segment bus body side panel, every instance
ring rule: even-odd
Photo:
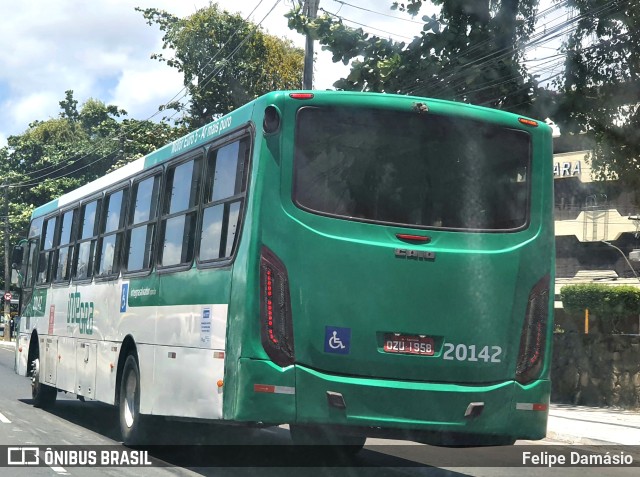
[[[95,398],[100,401],[110,404],[115,404],[119,398],[115,396],[117,373],[117,366],[121,342],[105,341],[97,341],[96,378],[96,394]]]
[[[47,317],[47,325],[45,325],[45,308],[47,308],[47,298],[48,288],[35,288],[30,293],[30,297],[29,301],[24,303],[22,313],[18,325],[18,342],[22,345],[15,347],[19,357],[16,360],[18,364],[17,373],[26,376],[32,371],[28,369],[28,360],[32,336],[35,329],[39,333],[46,333],[48,330],[48,314]]]
[[[193,261],[188,265],[158,271],[155,267],[144,277],[98,276],[79,282],[46,284],[35,288],[23,311],[19,339],[24,344],[16,352],[16,371],[28,375],[28,361],[31,333],[36,332],[42,341],[41,358],[49,384],[91,398],[113,404],[118,400],[115,394],[118,361],[122,362],[123,340],[131,341],[137,355],[142,386],[141,395],[141,413],[191,418],[218,419],[222,417],[222,395],[232,270],[231,263],[212,263],[200,268]],[[169,160],[178,159],[199,150],[203,153],[235,135],[250,134],[253,105],[249,103],[230,114],[201,128],[149,155],[38,208],[32,216],[36,224],[29,238],[37,240],[42,236],[41,224],[62,208],[69,209],[85,197],[98,195],[136,178],[141,171],[149,170]]]
[[[226,331],[231,274],[229,268],[199,270],[194,268],[180,272],[131,280],[127,282],[127,312],[121,314],[134,322],[136,317],[147,315],[154,316],[155,337],[147,342],[137,340],[141,345],[149,343],[149,364],[144,363],[152,377],[148,377],[147,392],[140,393],[145,405],[140,407],[145,413],[189,418],[220,419],[222,415],[222,388],[217,385],[224,377],[224,361],[226,342]],[[138,336],[124,324],[116,331],[122,340],[127,334]],[[184,402],[193,402],[185,407]]]
[[[247,382],[245,356],[267,358],[260,343],[260,332],[258,327],[259,297],[256,282],[258,278],[257,264],[259,259],[262,230],[262,220],[260,209],[265,200],[264,194],[273,188],[272,177],[275,181],[278,176],[273,176],[273,166],[277,164],[280,135],[265,139],[262,128],[265,106],[279,102],[280,93],[272,93],[255,101],[251,120],[256,126],[255,136],[253,141],[250,173],[247,186],[246,209],[244,213],[240,239],[232,267],[231,286],[229,298],[229,310],[226,334],[223,419],[233,421],[263,421],[270,418],[263,413],[255,420],[255,412],[249,416],[244,411],[250,404],[254,394],[253,383]],[[273,372],[282,380],[282,371],[268,365],[263,368],[268,373]]]
[[[60,336],[58,340],[58,351],[60,358],[58,362],[58,367],[56,387],[59,389],[75,392],[76,386],[76,367],[77,363],[76,352],[76,339],[68,336]]]
[[[18,329],[18,334],[16,344],[16,372],[18,375],[25,376],[27,375],[27,369],[28,363],[27,363],[30,339],[30,334],[25,333]]]

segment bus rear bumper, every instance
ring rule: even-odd
[[[274,388],[250,386],[255,379],[244,380],[245,392],[251,395],[251,407],[241,412],[240,420],[266,421],[265,416],[277,414],[277,423],[329,426],[372,436],[418,440],[431,443],[447,443],[470,445],[519,439],[535,440],[545,438],[550,394],[550,380],[538,380],[524,386],[512,380],[488,385],[470,385],[416,382],[339,376],[323,373],[298,365],[283,369],[258,359],[240,364],[243,369],[267,385],[273,380]],[[272,380],[264,375],[273,373]]]
[[[429,432],[435,432],[439,438],[443,433],[450,435],[454,441],[466,437],[508,436],[517,439],[541,439],[545,437],[550,393],[550,380],[540,380],[524,386],[512,380],[490,385],[468,385],[415,382],[335,376],[326,374],[300,366],[296,366],[296,402],[298,423],[329,423],[337,425],[358,426],[385,429],[402,429],[427,432],[421,440],[430,441]],[[337,394],[341,396],[345,406],[342,410],[331,403]],[[369,432],[383,436],[386,432]],[[328,392],[333,393],[333,399],[328,398]],[[396,433],[388,432],[391,437]]]

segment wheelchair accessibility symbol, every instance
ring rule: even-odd
[[[348,354],[350,350],[350,346],[351,328],[344,328],[327,326],[325,329],[325,338],[324,351],[328,353],[343,354]]]

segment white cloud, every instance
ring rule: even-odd
[[[160,105],[166,103],[183,87],[182,76],[177,70],[169,68],[164,64],[151,64],[135,66],[123,71],[118,83],[114,90],[109,102],[126,109],[130,117],[138,119],[145,119],[155,113]]]
[[[127,110],[132,118],[143,119],[150,116],[182,88],[182,79],[178,71],[149,58],[151,54],[162,51],[161,34],[157,26],[149,26],[135,7],[163,9],[178,16],[186,16],[209,4],[209,0],[116,0],[89,2],[81,0],[3,0],[0,9],[0,105],[4,113],[0,117],[0,146],[6,145],[6,136],[22,133],[32,121],[57,117],[60,111],[59,103],[70,88],[80,104],[92,97]],[[343,64],[333,64],[329,54],[316,45],[315,86],[319,89],[331,88],[335,81],[349,72]],[[347,18],[389,31],[407,34],[410,24],[345,6],[339,13]],[[291,8],[293,0],[280,2],[262,25],[270,33],[289,38],[298,46],[303,47],[305,37],[288,29],[285,13]],[[218,0],[219,6],[231,12],[239,12],[245,19],[259,1]],[[365,4],[368,9],[400,15],[389,11],[390,0],[371,0]],[[263,2],[250,19],[259,23],[274,5],[274,0]],[[340,4],[326,1],[326,10],[337,11]]]
[[[4,105],[3,109],[7,115],[18,123],[25,125],[25,129],[28,124],[37,118],[42,119],[47,119],[41,117],[42,111],[52,110],[59,107],[58,102],[60,100],[57,96],[50,92],[39,92],[22,96],[15,101],[10,101]]]
[[[58,116],[60,110],[59,104],[68,89],[74,90],[75,99],[82,103],[91,96],[130,111],[132,117],[151,114],[182,86],[177,71],[150,59],[150,54],[161,50],[161,33],[158,28],[147,25],[141,13],[135,11],[135,7],[157,7],[183,16],[198,8],[209,4],[208,0],[191,0],[185,3],[168,0],[112,0],[108,2],[86,2],[82,0],[53,0],[46,2],[34,0],[4,2],[0,18],[0,106],[4,109],[0,120],[0,146],[5,145],[7,136],[22,133],[31,121]]]

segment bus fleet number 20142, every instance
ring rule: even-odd
[[[444,351],[442,356],[444,360],[451,360],[477,362],[479,361],[495,363],[501,362],[500,357],[502,353],[502,348],[499,346],[483,346],[478,353],[476,345],[457,344],[449,343],[444,343]]]

